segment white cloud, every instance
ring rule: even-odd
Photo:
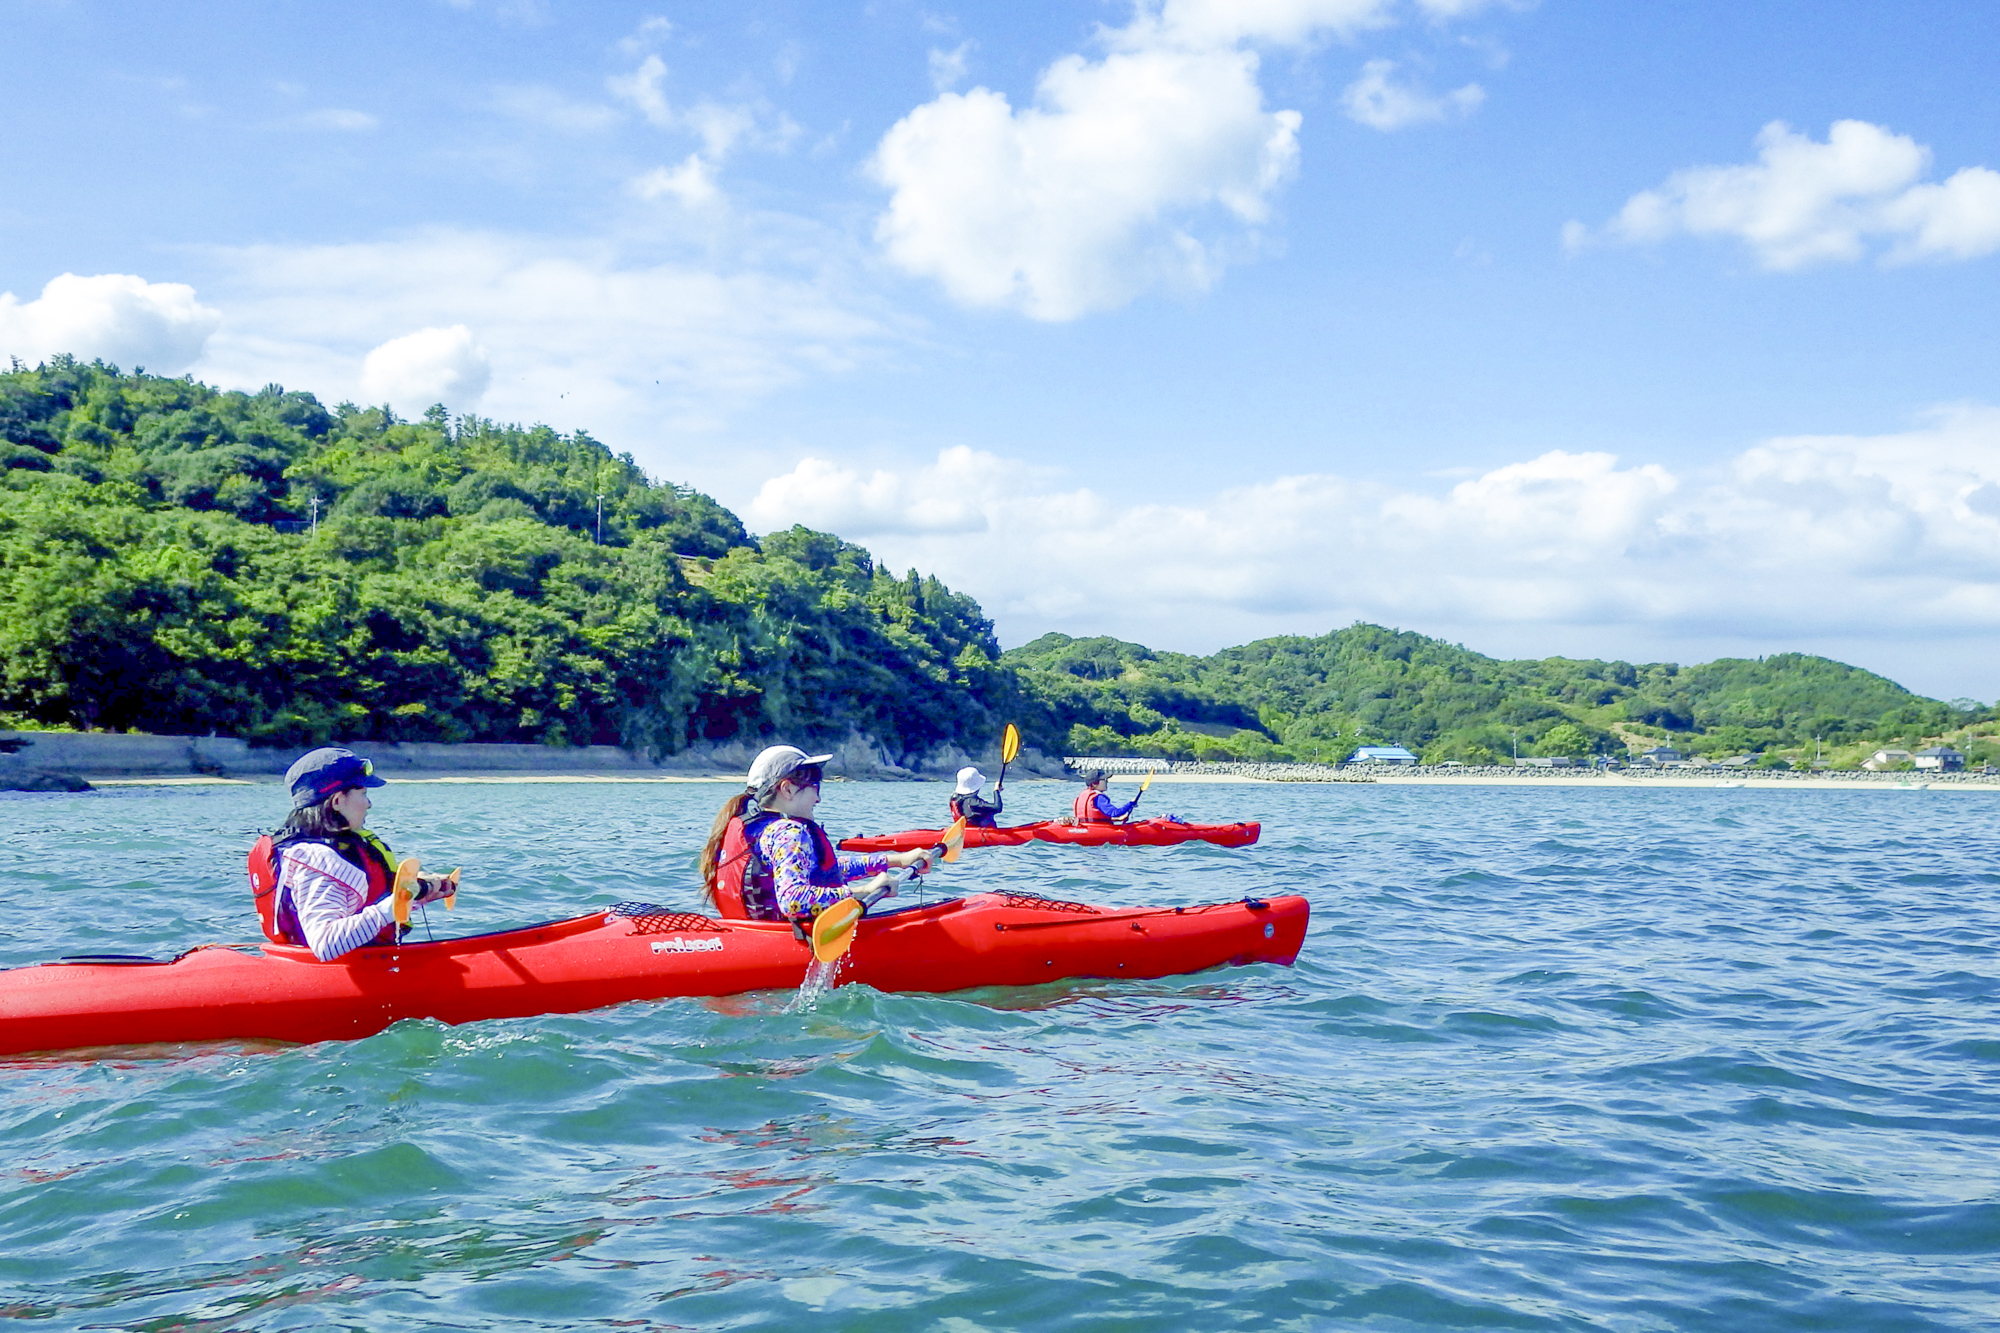
[[[1485,99],[1484,90],[1477,84],[1469,84],[1441,96],[1433,95],[1412,84],[1398,83],[1394,78],[1396,63],[1378,58],[1365,63],[1361,76],[1342,93],[1342,104],[1350,118],[1378,130],[1389,131],[1413,124],[1440,121],[1455,115],[1471,114]]]
[[[1823,262],[1850,262],[1865,257],[1876,238],[1890,243],[1883,257],[1890,262],[1976,258],[2000,250],[2000,174],[1981,166],[1962,169],[1941,184],[1918,183],[1932,160],[1930,150],[1909,138],[1860,120],[1835,121],[1825,142],[1817,142],[1778,121],[1767,124],[1757,137],[1758,161],[1749,164],[1693,167],[1674,173],[1661,187],[1634,195],[1599,234],[1573,221],[1564,228],[1564,243],[1574,249],[1600,236],[1630,243],[1656,242],[1680,233],[1735,236],[1748,243],[1764,267],[1785,271]]]
[[[1606,641],[1746,641],[1781,646],[1872,636],[1886,642],[1938,631],[2000,639],[2000,408],[1957,407],[1897,436],[1782,438],[1751,448],[1714,472],[1679,477],[1658,464],[1624,464],[1609,454],[1553,451],[1437,489],[1389,487],[1326,474],[1258,481],[1188,504],[1125,504],[1087,489],[1061,490],[1019,464],[967,449],[948,450],[930,467],[867,475],[816,459],[768,482],[748,511],[764,531],[799,520],[867,543],[892,566],[915,565],[974,595],[1008,628],[1120,634],[1155,646],[1202,650],[1277,632],[1319,632],[1358,618],[1444,633],[1508,634],[1549,645],[1579,627]],[[1116,569],[1115,596],[1078,571]]]
[[[619,41],[617,48],[630,56],[648,51],[671,36],[674,30],[674,24],[663,16],[649,16],[640,23],[633,33]]]
[[[689,208],[707,206],[722,198],[715,174],[721,163],[742,144],[782,151],[798,136],[799,127],[787,117],[766,107],[701,101],[683,109],[674,107],[665,96],[666,64],[656,55],[648,55],[630,76],[611,76],[606,83],[614,95],[632,105],[648,122],[661,129],[691,136],[699,140],[702,148],[675,168],[658,167],[631,182],[632,191],[644,199],[673,197]]]
[[[384,342],[365,355],[360,378],[361,388],[371,403],[388,403],[407,415],[416,415],[437,402],[462,413],[476,407],[492,380],[492,365],[487,350],[477,345],[467,325],[427,328]]]
[[[1396,21],[1404,6],[1393,0],[1139,0],[1126,27],[1099,30],[1102,58],[1067,54],[1042,72],[1031,104],[1017,108],[993,88],[947,92],[963,75],[963,52],[930,52],[937,98],[911,111],[884,135],[868,167],[891,196],[875,234],[891,261],[908,272],[935,280],[964,305],[1011,308],[1038,319],[1065,320],[1119,306],[1154,286],[1200,291],[1212,283],[1228,261],[1254,251],[1273,196],[1297,168],[1299,112],[1265,109],[1256,47],[1298,47],[1329,37],[1344,38]],[[1439,99],[1388,86],[1385,72],[1371,98],[1352,103],[1377,123],[1402,123],[1471,109],[1484,94],[1473,85]],[[1416,10],[1441,20],[1478,7],[1477,0],[1420,0]]]
[[[750,519],[774,528],[800,523],[825,530],[866,532],[870,534],[961,533],[986,531],[988,518],[971,496],[994,485],[997,459],[961,446],[943,451],[936,464],[907,477],[879,469],[866,477],[828,461],[814,458],[802,459],[792,472],[766,482],[748,508]]]
[[[414,329],[474,328],[495,369],[479,410],[502,419],[584,427],[672,477],[715,476],[728,462],[708,458],[713,432],[744,404],[808,377],[837,374],[878,353],[891,331],[846,293],[825,256],[826,271],[807,279],[634,260],[607,244],[492,233],[440,230],[383,242],[302,247],[264,246],[211,251],[215,276],[208,286],[228,316],[196,372],[215,383],[253,389],[273,380],[315,392],[328,402],[369,399],[358,371],[367,352]]]
[[[966,78],[968,70],[968,55],[974,44],[966,40],[950,51],[933,48],[927,53],[930,79],[934,89],[940,93],[950,91]]]
[[[632,193],[643,199],[654,200],[670,197],[676,199],[685,207],[691,209],[705,207],[718,201],[720,196],[712,168],[697,154],[691,154],[676,168],[657,167],[637,178],[631,184]]]
[[[85,360],[101,359],[128,369],[139,366],[171,376],[183,372],[197,360],[222,320],[219,312],[197,302],[193,287],[174,283],[152,283],[133,275],[107,274],[85,277],[66,273],[48,281],[38,299],[22,303],[11,293],[0,294],[0,356],[16,356],[32,364],[66,352]]]
[[[615,75],[607,78],[606,85],[613,95],[631,104],[651,123],[661,128],[675,128],[676,118],[664,92],[664,83],[668,70],[660,56],[648,54],[635,71],[628,75]]]
[[[894,193],[876,231],[892,260],[908,271],[937,279],[953,297],[968,304],[1017,308],[1038,319],[1063,320],[1119,305],[1155,283],[1200,289],[1212,281],[1222,256],[1180,224],[1185,215],[1218,206],[1244,224],[1263,221],[1269,196],[1295,166],[1298,113],[1263,109],[1255,54],[1232,49],[1189,51],[1153,47],[1114,52],[1098,63],[1067,56],[1044,73],[1034,106],[1015,112],[1002,94],[983,88],[944,95],[910,113],[885,135],[870,165],[874,176]]]

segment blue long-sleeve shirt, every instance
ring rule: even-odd
[[[1108,820],[1114,821],[1122,819],[1131,813],[1138,803],[1137,795],[1131,802],[1120,805],[1112,802],[1107,794],[1099,793],[1094,798],[1093,804],[1098,813]]]

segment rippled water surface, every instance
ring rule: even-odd
[[[1248,850],[1005,848],[969,853],[952,886],[1022,888],[1127,905],[1303,891],[1315,913],[1301,961],[1144,983],[1082,982],[924,998],[842,987],[803,1015],[782,994],[638,1004],[587,1014],[448,1027],[408,1022],[368,1040],[303,1047],[191,1047],[0,1062],[0,1312],[31,1327],[147,1329],[1084,1329],[1989,1329],[2000,1325],[2000,1003],[1996,1003],[1998,796],[1931,792],[1603,791],[1232,785],[1155,787],[1148,805],[1202,820],[1263,819],[1264,840]],[[241,853],[282,802],[264,786],[0,798],[0,965],[84,952],[159,952],[255,935]],[[377,826],[399,850],[468,869],[454,934],[544,919],[627,898],[693,906],[693,859],[722,787],[395,784],[379,795]],[[824,815],[837,834],[934,823],[942,786],[830,785]],[[1071,789],[1025,782],[1009,793],[1025,817],[1056,812]]]

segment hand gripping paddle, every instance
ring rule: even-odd
[[[393,917],[398,926],[410,925],[410,908],[414,889],[420,869],[418,858],[408,857],[399,862],[391,891]]]
[[[867,909],[893,890],[895,884],[888,884],[862,897],[846,897],[824,909],[815,920],[812,929],[812,948],[816,961],[829,964],[843,956],[852,943],[858,922]],[[965,820],[961,817],[945,830],[940,843],[944,850],[943,860],[955,861],[963,846]],[[922,872],[912,867],[904,882],[917,878]]]
[[[420,869],[418,858],[410,857],[402,860],[398,865],[391,893],[394,918],[399,927],[410,924],[410,909]],[[445,880],[450,887],[444,898],[446,910],[455,910],[455,897],[462,870],[459,866]]]

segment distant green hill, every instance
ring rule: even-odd
[[[1693,667],[1555,658],[1532,661],[1501,661],[1422,635],[1359,624],[1322,636],[1269,638],[1204,657],[1158,652],[1114,639],[1048,635],[1002,655],[1043,709],[1041,723],[1073,753],[1333,758],[1364,744],[1402,744],[1431,760],[1477,761],[1519,753],[1619,753],[1650,738],[1705,754],[1810,748],[1816,735],[1830,746],[1931,736],[1991,716],[1923,698],[1873,673],[1822,658],[1789,653],[1758,660],[1725,659]]]
[[[0,374],[0,724],[233,734],[291,746],[328,738],[612,743],[668,754],[707,739],[839,740],[858,730],[906,762],[944,743],[985,750],[1010,717],[1045,751],[1311,759],[1341,757],[1361,743],[1402,743],[1434,760],[1619,750],[1657,738],[1709,753],[1922,738],[1991,716],[1920,698],[1878,675],[1800,654],[1692,666],[1573,660],[1500,661],[1421,635],[1361,624],[1317,638],[1275,637],[1201,657],[1052,634],[1003,655],[977,602],[913,571],[894,576],[857,545],[800,527],[756,540],[730,511],[692,489],[657,482],[589,436],[430,413],[417,422],[272,386],[252,395],[64,359]]]
[[[273,386],[251,395],[64,359],[0,375],[0,705],[4,723],[239,735],[289,745],[341,738],[611,743],[672,754],[701,739],[843,739],[852,727],[909,756],[946,741],[985,746],[1017,704],[1012,675],[993,666],[999,647],[977,604],[931,579],[882,571],[865,550],[801,527],[754,541],[735,516],[704,494],[658,482],[590,437],[433,413],[415,423]]]

